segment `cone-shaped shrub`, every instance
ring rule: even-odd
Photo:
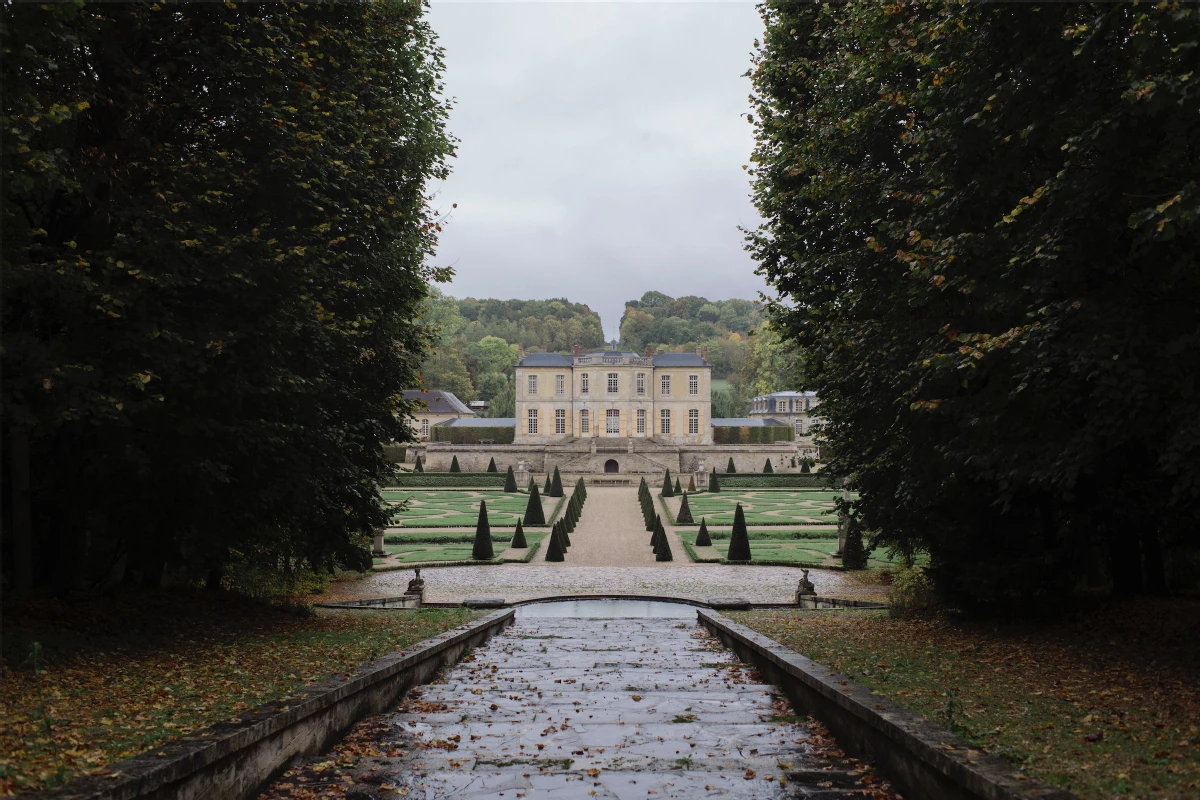
[[[514,535],[509,547],[516,548],[528,548],[521,521],[518,519]]]
[[[731,561],[748,561],[752,559],[745,518],[740,502],[736,507],[730,543],[727,555],[727,559]]]
[[[764,467],[762,471],[765,474],[772,474],[774,471],[773,466],[771,461],[768,457],[765,462]]]
[[[652,535],[650,543],[655,552],[657,552],[658,540],[660,534],[663,530],[660,517],[656,516],[651,528],[652,532]]]
[[[688,492],[696,492],[696,486],[694,476],[689,476],[689,483],[687,489]]]
[[[527,488],[527,493],[532,493],[536,487],[536,483],[531,475]]]
[[[695,544],[698,546],[712,546],[712,542],[707,528],[705,519],[702,517],[699,530]]]
[[[800,468],[801,473],[810,473],[811,471],[809,464],[807,459],[803,459],[801,463],[801,470]]]
[[[663,486],[661,493],[663,497],[673,497],[674,495],[669,468],[665,473]]]
[[[731,474],[736,472],[736,468],[732,456],[730,456],[728,461],[727,468],[726,472]]]
[[[461,469],[456,455],[454,455],[449,469],[449,473],[460,473]]]
[[[564,561],[564,553],[558,538],[552,534],[550,538],[549,544],[546,556],[546,561],[551,562],[560,562]]]
[[[865,569],[868,564],[868,553],[864,545],[860,526],[852,517],[848,523],[848,529],[842,555],[843,565],[846,569],[855,570]]]
[[[719,493],[721,490],[717,473],[716,473],[715,468],[710,477],[708,492],[713,493]]]
[[[494,459],[494,457],[490,458],[488,466],[486,470],[489,473],[498,473],[498,469]]]
[[[687,494],[684,492],[682,499],[680,510],[676,517],[677,524],[693,524],[694,520],[691,513]]]
[[[422,460],[420,455],[417,455],[415,464],[414,468],[414,472],[420,473],[424,473],[424,468]]]
[[[481,501],[472,553],[472,558],[478,560],[489,560],[494,558],[494,553],[491,538],[486,506],[486,501]]]
[[[658,549],[656,551],[656,562],[668,562],[673,560],[673,556],[669,542],[664,532],[660,537]]]
[[[523,520],[526,525],[545,525],[546,521],[539,494],[537,487],[534,484],[531,488],[527,505]]]
[[[678,478],[676,478],[673,488],[673,492],[675,495],[679,495],[683,492],[680,482]]]
[[[509,493],[516,493],[518,489],[516,484],[514,471],[511,465],[507,469],[504,486],[504,492]]]
[[[548,497],[553,497],[551,490],[552,486],[551,480],[551,476],[548,474],[544,485],[542,489],[543,494]]]
[[[550,496],[555,497],[561,497],[564,495],[564,491],[559,470],[557,466],[554,469],[551,484]]]
[[[560,524],[560,531],[561,537],[565,547],[571,547],[571,542],[569,532],[565,524]]]

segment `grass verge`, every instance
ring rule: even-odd
[[[1198,797],[1200,774],[1200,601],[1140,599],[1123,602],[1097,601],[1058,618],[1033,622],[964,622],[945,617],[898,620],[879,612],[754,611],[733,613],[729,616],[893,699],[1040,778],[1092,800],[1103,798],[1179,800]]]
[[[408,611],[347,611],[320,609],[308,617],[231,596],[192,591],[133,592],[106,599],[88,598],[86,602],[49,602],[5,607],[4,656],[0,671],[0,796],[55,786],[192,731],[232,717],[269,700],[285,698],[307,684],[320,681],[470,621],[471,612],[459,609]]]

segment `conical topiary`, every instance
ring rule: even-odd
[[[664,530],[662,526],[660,517],[656,516],[652,529],[652,535],[650,543],[654,552],[657,552],[659,536]]]
[[[694,524],[694,520],[690,508],[687,494],[683,493],[680,510],[676,517],[677,524]]]
[[[752,557],[745,518],[740,502],[736,507],[730,543],[727,555],[727,559],[731,561],[750,561]]]
[[[509,493],[516,493],[518,489],[516,484],[514,471],[511,465],[507,469],[504,486],[504,492]]]
[[[531,493],[536,487],[536,483],[532,476],[531,476],[528,483],[527,488],[527,493]]]
[[[419,454],[416,456],[416,460],[414,468],[414,472],[419,473],[424,473],[424,468],[423,463],[420,455]]]
[[[689,483],[687,489],[688,492],[696,492],[696,487],[695,480],[694,476],[689,476]]]
[[[528,548],[522,525],[522,522],[518,519],[513,537],[509,547],[516,548]]]
[[[765,474],[772,474],[774,471],[772,463],[770,458],[766,458],[764,466],[762,472]]]
[[[459,463],[456,455],[454,455],[449,469],[449,473],[460,473],[461,471]]]
[[[850,518],[844,547],[842,555],[843,565],[846,569],[855,570],[861,570],[867,567],[869,554],[864,544],[860,526],[854,518]]]
[[[549,496],[556,497],[562,497],[564,494],[564,490],[562,485],[560,473],[557,466],[554,468]]]
[[[570,539],[569,532],[565,524],[560,524],[560,529],[561,537],[565,547],[570,547],[572,543]]]
[[[680,482],[678,478],[676,478],[673,488],[673,494],[678,495],[682,493],[682,488]]]
[[[702,518],[698,534],[695,542],[696,546],[712,546],[712,542],[707,528],[705,519]]]
[[[801,464],[801,470],[800,468],[801,473],[810,473],[811,471],[810,466],[807,459],[802,459]]]
[[[669,542],[664,531],[660,536],[659,545],[655,553],[657,562],[668,562],[673,560],[673,556]]]
[[[663,485],[661,493],[663,497],[673,497],[674,495],[670,472],[668,468],[665,473]]]
[[[523,520],[526,525],[545,525],[546,521],[539,494],[537,487],[532,485]]]
[[[486,471],[489,473],[498,473],[498,469],[493,456],[491,457]]]
[[[731,474],[737,472],[732,456],[730,456],[728,461],[727,468],[726,472]]]
[[[550,539],[546,557],[546,562],[560,562],[564,561],[564,553],[558,538],[551,533]]]
[[[486,501],[481,501],[475,536],[472,553],[472,558],[476,560],[490,560],[494,558],[494,553],[491,540],[490,529],[486,506]]]
[[[547,475],[545,483],[542,488],[542,494],[548,497],[553,496],[551,490],[551,477],[548,473]]]
[[[717,473],[716,473],[715,469],[711,474],[707,491],[711,493],[719,493],[721,489]]]

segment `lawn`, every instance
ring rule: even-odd
[[[188,591],[133,592],[82,604],[53,602],[5,607],[5,648],[0,680],[0,794],[8,795],[52,786],[143,751],[162,742],[234,716],[267,701],[288,696],[305,685],[320,681],[470,621],[471,613],[457,608],[414,611],[342,611],[318,609],[313,616],[301,616],[227,595]],[[39,672],[32,669],[33,642],[42,643]]]
[[[748,534],[751,546],[752,562],[803,567],[823,567],[840,566],[841,560],[832,556],[837,550],[836,532],[829,538],[809,538],[816,532],[802,531],[758,531],[750,530]],[[713,547],[695,547],[698,531],[678,529],[678,533],[692,552],[695,559],[701,561],[718,561],[726,557],[729,543],[730,531],[710,531]],[[869,569],[891,568],[892,563],[884,553],[873,553],[869,560]]]
[[[390,534],[386,537],[384,549],[404,563],[472,561],[472,555],[474,535],[457,532],[422,532],[411,534],[412,540],[407,533]],[[512,537],[512,531],[497,533],[494,529],[491,536],[494,551],[497,558],[508,546]],[[546,533],[530,532],[525,535],[529,548],[518,552],[523,554],[535,549]]]
[[[837,522],[837,514],[834,502],[841,493],[825,490],[747,490],[689,495],[689,506],[698,526],[701,517],[705,517],[710,525],[732,525],[736,505],[741,504],[748,525],[764,525],[829,524]]]
[[[897,621],[880,612],[761,611],[730,613],[733,618],[889,697],[1037,776],[1091,800],[1104,798],[1178,800],[1200,796],[1200,604],[1193,599],[1092,601],[1060,617],[1030,622],[967,622],[947,617]]]
[[[408,508],[396,515],[392,525],[400,527],[467,527],[474,528],[478,520],[480,500],[486,500],[488,508],[488,518],[490,526],[513,528],[518,520],[523,518],[529,498],[526,494],[484,490],[468,490],[454,491],[386,490],[381,493],[384,500],[390,503],[408,502]],[[559,499],[542,497],[543,509],[548,520]]]

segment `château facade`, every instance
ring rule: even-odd
[[[555,444],[581,439],[611,439],[644,440],[673,445],[706,445],[712,443],[711,390],[711,365],[702,353],[652,353],[649,346],[644,354],[618,350],[615,340],[609,350],[584,354],[577,345],[574,354],[530,353],[521,359],[515,369],[516,393],[515,443],[520,444]]]

